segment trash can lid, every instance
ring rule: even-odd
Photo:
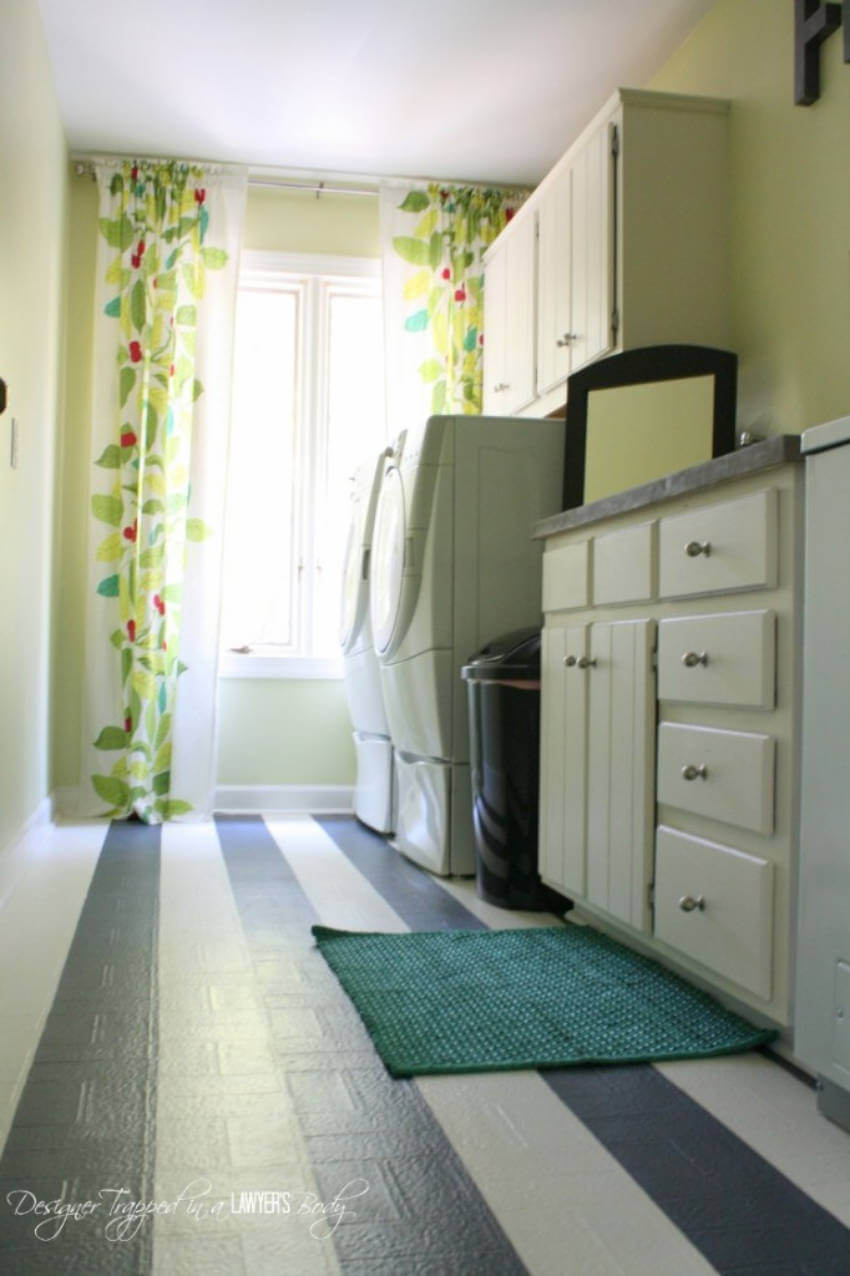
[[[461,677],[468,681],[486,681],[510,679],[515,681],[540,680],[540,655],[541,639],[539,627],[514,630],[491,640],[461,668]]]

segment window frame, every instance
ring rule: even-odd
[[[336,289],[356,288],[356,280],[376,280],[374,292],[381,298],[381,258],[249,250],[241,251],[238,287],[274,288],[295,286],[299,295],[296,362],[296,392],[295,455],[296,476],[304,481],[293,483],[293,529],[301,559],[295,559],[293,627],[298,645],[308,636],[311,646],[315,641],[315,526],[311,511],[313,499],[326,477],[328,429],[330,299]],[[243,653],[220,647],[218,676],[223,679],[266,679],[339,680],[344,676],[342,656],[310,656],[299,652],[281,652],[259,648]]]

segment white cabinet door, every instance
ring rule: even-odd
[[[586,655],[587,625],[563,627],[545,626],[542,638],[541,766],[540,785],[540,871],[544,878],[569,895],[583,895],[585,891],[585,828],[587,681],[577,662]]]
[[[654,801],[654,755],[655,691],[652,670],[652,652],[655,628],[654,620],[594,623],[590,628],[590,662],[585,673],[589,682],[587,817],[587,899],[636,928],[649,929],[648,885],[651,880]]]
[[[535,213],[518,223],[514,233],[488,258],[485,268],[484,309],[484,376],[483,407],[485,415],[511,415],[531,402],[535,394]]]
[[[612,163],[610,126],[606,125],[589,138],[571,165],[572,190],[570,234],[571,282],[571,315],[570,330],[571,372],[613,349],[611,317],[613,307],[612,264],[614,251],[611,194],[611,171]]]
[[[484,306],[483,411],[485,415],[499,415],[503,413],[504,388],[506,383],[506,367],[505,369],[507,248],[507,244],[494,251],[488,258],[485,269]]]
[[[500,411],[509,415],[517,411],[532,401],[535,394],[535,253],[536,246],[535,219],[533,215],[524,220],[507,244],[506,284],[505,360],[507,388]]]
[[[538,338],[537,393],[542,395],[564,381],[570,372],[571,311],[570,304],[570,233],[571,211],[571,170],[567,169],[557,177],[541,199],[538,212]]]

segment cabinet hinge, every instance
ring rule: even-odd
[[[615,307],[612,311],[611,318],[612,343],[616,344],[620,323],[619,309]]]
[[[612,127],[611,138],[611,155],[616,159],[619,155],[620,151],[619,130],[616,125]]]
[[[654,882],[649,882],[647,888],[647,902],[650,910],[654,910],[655,902],[655,889]]]

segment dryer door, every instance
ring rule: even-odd
[[[354,495],[352,502],[351,520],[346,547],[343,572],[340,630],[340,641],[343,651],[347,651],[362,625],[366,607],[366,587],[363,537],[366,499],[365,494],[359,492]]]
[[[372,553],[371,592],[370,602],[373,638],[377,652],[383,655],[390,646],[400,613],[404,580],[404,553],[406,533],[406,521],[404,491],[400,472],[395,466],[390,466],[385,473],[377,508]]]

